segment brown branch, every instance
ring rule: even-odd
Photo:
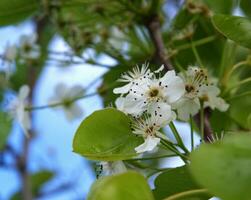
[[[156,56],[162,64],[164,64],[165,69],[168,71],[168,70],[172,70],[173,68],[169,59],[168,58],[167,53],[165,49],[164,42],[162,37],[160,21],[158,16],[156,15],[152,15],[154,16],[150,17],[146,24],[148,31],[155,47],[155,52]]]
[[[34,137],[34,133],[31,128],[29,132],[29,137],[24,136],[23,151],[18,163],[19,172],[21,177],[22,183],[22,198],[25,200],[32,200],[32,185],[28,169],[29,155],[29,151],[30,143],[33,137]],[[32,102],[34,89],[38,72],[37,68],[33,66],[35,64],[31,62],[27,67],[28,67],[28,84],[30,88],[29,101],[30,102]],[[43,18],[39,19],[35,19],[36,27],[36,32],[38,36],[38,41],[36,42],[40,43],[41,37],[42,32],[43,32],[46,25],[47,19],[48,18]],[[32,121],[32,116],[30,116],[31,118],[31,123]]]
[[[155,53],[157,58],[161,61],[160,62],[164,64],[166,71],[170,70],[174,69],[173,68],[166,52],[162,35],[161,30],[161,26],[159,18],[157,14],[156,14],[149,18],[149,19],[146,24],[148,31],[155,47],[156,51]],[[205,142],[209,142],[209,141],[212,137],[213,132],[211,127],[209,119],[210,115],[210,109],[206,108],[204,112],[205,112],[204,121],[204,140]],[[199,115],[196,115],[194,118],[197,125],[199,126],[200,124],[200,119]]]

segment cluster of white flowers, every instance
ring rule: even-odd
[[[20,57],[25,60],[31,60],[39,58],[40,54],[40,47],[36,44],[37,36],[36,34],[31,34],[33,35],[25,35],[21,36],[20,41]]]
[[[132,128],[134,134],[142,135],[144,139],[144,143],[137,147],[135,149],[137,153],[142,153],[148,151],[152,151],[159,143],[162,138],[167,138],[159,130],[177,118],[186,121],[192,116],[199,112],[200,106],[209,107],[213,109],[217,108],[222,111],[227,111],[228,106],[222,98],[218,97],[220,90],[216,86],[211,84],[209,80],[206,71],[197,67],[189,67],[188,70],[177,75],[174,70],[166,72],[162,77],[161,74],[164,70],[163,65],[157,71],[151,71],[147,65],[142,65],[141,69],[137,66],[131,71],[122,75],[119,81],[127,84],[122,87],[115,88],[113,92],[120,95],[115,102],[117,109],[135,118]],[[200,102],[204,102],[201,105]]]
[[[10,77],[14,70],[15,62],[17,59],[20,59],[20,63],[26,63],[26,61],[35,60],[39,58],[41,53],[40,48],[38,44],[36,44],[37,36],[36,34],[32,34],[30,35],[22,35],[20,38],[19,45],[9,44],[7,44],[1,56],[2,60],[3,71],[4,71],[8,78]]]

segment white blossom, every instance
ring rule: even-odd
[[[40,47],[36,44],[37,36],[36,34],[31,34],[33,35],[25,35],[21,36],[20,41],[20,54],[21,58],[25,60],[26,59],[37,59],[40,55]]]
[[[154,150],[154,149],[159,143],[161,139],[161,138],[166,139],[168,138],[160,132],[160,129],[175,119],[175,113],[171,110],[171,106],[167,104],[163,103],[156,109],[160,109],[158,111],[154,110],[156,115],[149,116],[151,117],[145,116],[144,116],[140,118],[135,120],[135,121],[132,125],[133,133],[137,135],[142,136],[144,139],[144,143],[135,148],[136,153],[141,153]]]
[[[16,58],[17,54],[17,47],[14,45],[7,45],[3,54],[4,60],[8,61],[9,62],[14,62]]]
[[[128,113],[134,115],[141,113],[147,110],[148,111],[152,110],[152,107],[156,107],[161,103],[172,104],[181,98],[184,93],[184,84],[181,78],[177,76],[174,71],[168,71],[163,77],[158,79],[155,76],[154,78],[145,80],[143,83],[134,84],[131,88],[128,95],[125,98],[126,103],[124,104],[130,106],[124,108],[129,108],[125,111]]]
[[[131,88],[135,85],[144,84],[146,80],[153,76],[153,73],[148,69],[148,65],[147,64],[143,64],[141,68],[141,69],[137,66],[132,69],[132,71],[130,71],[121,75],[121,78],[117,81],[121,82],[128,83],[122,87],[116,88],[112,91],[116,94],[125,94],[129,92]]]
[[[229,105],[220,97],[217,96],[220,94],[220,89],[217,87],[213,85],[208,85],[210,86],[203,86],[200,91],[200,95],[199,93],[200,98],[204,101],[204,107],[209,107],[214,110],[215,108],[223,112],[224,112],[228,109]]]
[[[208,76],[206,70],[195,67],[189,67],[186,71],[179,74],[179,75],[183,80],[185,84],[185,92],[182,98],[177,101],[177,102],[173,104],[173,107],[177,109],[178,118],[185,121],[189,120],[190,115],[192,116],[198,113],[200,108],[200,101],[203,101],[204,107],[209,107],[212,109],[218,108],[221,111],[225,111],[228,109],[228,105],[222,98],[218,97],[220,91],[218,87],[213,84],[211,80],[208,80]]]
[[[29,114],[25,109],[28,104],[28,97],[30,90],[28,86],[26,85],[25,85],[20,88],[17,98],[10,102],[9,107],[9,113],[13,119],[17,120],[18,124],[19,123],[23,130],[26,135],[28,136],[28,132],[31,128],[31,122]]]
[[[107,161],[103,161],[101,162],[100,163],[98,171],[97,169],[98,176],[106,176],[118,174],[123,173],[127,171],[127,169],[123,162],[124,161],[113,161],[105,162]]]
[[[71,121],[82,116],[83,112],[81,106],[73,100],[84,95],[84,90],[82,86],[78,85],[76,85],[72,87],[68,87],[63,83],[59,83],[55,88],[55,95],[50,99],[49,103],[52,104],[56,104],[62,102],[63,104],[63,109],[68,120]]]

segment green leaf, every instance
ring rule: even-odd
[[[236,133],[222,141],[214,144],[203,144],[196,150],[191,154],[191,171],[193,175],[198,182],[209,190],[213,194],[225,200],[235,200],[239,199],[244,200],[250,200],[251,192],[251,172],[250,168],[251,164],[251,139],[250,134]]]
[[[87,200],[152,200],[154,199],[149,186],[148,185],[146,179],[140,174],[136,172],[130,171],[125,173],[117,175],[102,178],[96,181],[93,185],[88,196]]]
[[[250,97],[251,95],[243,97],[234,99],[230,101],[230,114],[231,118],[232,118],[242,127],[246,129],[250,129],[251,127],[251,104]]]
[[[232,0],[227,0],[229,1],[223,0],[203,0],[209,7],[211,9],[216,13],[222,13],[227,14],[231,13],[232,10],[234,5],[234,1]]]
[[[35,197],[39,196],[39,193],[44,184],[48,181],[53,177],[53,173],[50,171],[41,171],[31,175],[30,177],[32,185],[32,189],[31,187],[33,197]],[[11,200],[18,200],[22,199],[22,195],[21,191],[17,191],[11,198]]]
[[[156,200],[160,200],[173,195],[178,194],[182,192],[195,190],[197,189],[201,189],[201,187],[195,182],[188,169],[185,165],[181,167],[176,168],[166,171],[165,171],[158,176],[155,180],[155,188],[153,191]],[[196,196],[186,196],[181,199],[192,200],[198,200],[207,199],[210,197],[206,194],[202,194],[200,195],[196,194]]]
[[[130,119],[123,113],[113,108],[108,108],[101,110],[97,111],[92,114],[83,121],[79,127],[75,135],[73,143],[73,148],[74,152],[78,153],[92,160],[107,160],[107,161],[128,159],[136,155],[134,148],[140,144],[143,143],[143,139],[138,137],[131,132],[130,125]]]
[[[239,44],[248,48],[251,48],[251,21],[248,19],[244,17],[233,16],[227,15],[214,15],[212,18],[213,23],[217,30],[223,34],[223,35]]]
[[[12,126],[12,122],[9,117],[8,117],[6,113],[0,112],[0,128],[1,126],[0,131],[0,149],[1,151],[4,147],[6,143],[6,141],[11,130]]]
[[[39,192],[44,183],[45,183],[50,180],[53,176],[53,173],[50,171],[41,171],[37,173],[36,173],[31,176],[32,188],[32,193],[35,195],[39,194]]]
[[[35,0],[1,0],[0,3],[0,26],[3,26],[17,23],[22,21],[29,17],[37,11],[39,6],[39,1]]]

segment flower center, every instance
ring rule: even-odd
[[[159,90],[156,88],[152,89],[149,91],[149,96],[152,97],[157,97],[159,94]]]
[[[148,136],[154,136],[154,127],[152,126],[148,127],[147,128],[145,131],[146,136],[145,134],[146,138]]]
[[[185,89],[187,93],[189,93],[194,92],[195,88],[193,85],[191,85],[187,84],[186,86],[185,84]]]
[[[25,44],[23,48],[24,50],[24,52],[30,52],[32,48],[31,45],[27,44]]]

